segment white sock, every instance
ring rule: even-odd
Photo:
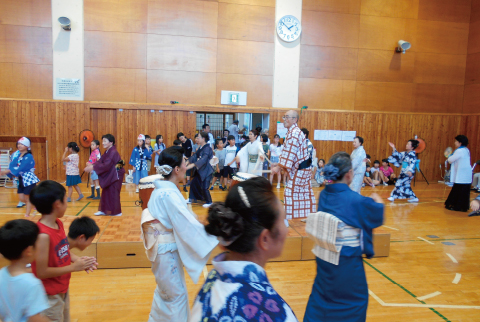
[[[96,186],[96,189],[100,189],[100,186]]]

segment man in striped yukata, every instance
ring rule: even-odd
[[[300,129],[297,124],[299,116],[296,111],[290,110],[283,117],[285,128],[288,128],[281,155],[277,166],[272,169],[272,173],[278,173],[283,169],[288,173],[289,179],[284,194],[284,201],[287,219],[300,218],[305,218],[311,213],[316,212],[316,203],[311,184],[311,172],[312,160],[308,148],[307,140],[304,134]]]

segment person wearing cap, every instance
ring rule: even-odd
[[[140,192],[139,191],[139,183],[140,179],[148,176],[148,165],[147,160],[151,157],[152,151],[146,148],[145,141],[145,136],[141,133],[137,138],[137,146],[135,146],[132,152],[129,164],[133,167],[133,181],[136,186],[136,193]]]
[[[17,191],[20,201],[17,207],[22,207],[26,204],[26,212],[25,217],[29,217],[32,209],[32,206],[29,200],[29,195],[32,190],[40,180],[38,178],[35,174],[35,162],[31,150],[31,141],[27,137],[23,137],[18,140],[17,145],[18,151],[12,155],[12,159],[9,165],[9,169],[0,172],[0,176],[8,175],[10,178],[17,177],[19,182]]]

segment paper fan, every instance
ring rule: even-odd
[[[95,138],[94,133],[90,130],[83,130],[79,135],[79,141],[81,146],[85,148],[89,148],[91,144],[91,143]]]

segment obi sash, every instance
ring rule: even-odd
[[[306,232],[313,240],[315,244],[312,251],[316,257],[327,262],[335,265],[339,265],[340,253],[343,246],[356,247],[360,246],[361,229],[347,225],[342,221],[329,213],[321,212],[311,214],[307,217]]]
[[[250,163],[256,163],[258,159],[258,156],[260,155],[256,154],[248,154],[249,162]]]
[[[156,220],[149,212],[148,208],[143,210],[141,220],[141,237],[143,241],[146,252],[147,257],[150,261],[154,262],[156,258],[157,253],[159,244],[166,244],[175,243],[175,238],[172,230],[168,230],[162,225],[160,221]]]

